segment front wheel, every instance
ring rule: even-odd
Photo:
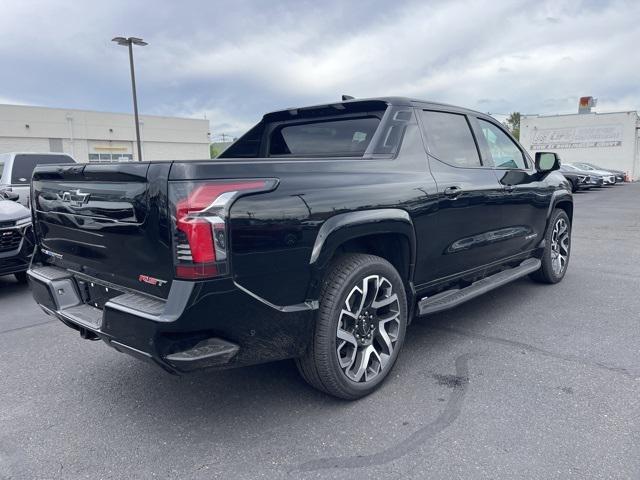
[[[567,270],[570,257],[571,243],[571,226],[569,218],[565,211],[560,209],[556,209],[552,213],[545,238],[545,248],[541,260],[542,265],[539,270],[531,274],[531,278],[542,283],[548,283],[552,284],[560,282],[563,278]]]
[[[340,398],[352,400],[365,396],[379,387],[394,365],[404,341],[407,319],[407,304],[403,281],[395,268],[388,262],[380,257],[364,254],[347,254],[336,259],[323,280],[313,339],[305,355],[296,361],[299,371],[307,382],[319,390]]]

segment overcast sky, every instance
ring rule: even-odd
[[[141,113],[210,118],[213,138],[222,133],[238,135],[258,120],[265,111],[337,100],[342,93],[359,97],[399,95],[452,103],[491,113],[568,113],[577,111],[578,96],[593,95],[599,99],[597,111],[640,109],[640,1],[493,1],[479,2],[375,0],[371,1],[287,0],[249,1],[69,0],[0,0],[0,102],[125,112],[131,111],[130,82],[126,49],[109,41],[116,35],[142,36],[150,46],[135,49],[139,102]]]

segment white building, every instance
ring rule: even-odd
[[[64,152],[70,154],[79,162],[138,160],[134,119],[132,114],[96,112],[92,111],[0,104],[0,153],[11,152]],[[140,115],[140,130],[143,160],[188,160],[209,158],[209,122],[205,119],[192,119],[158,116]]]
[[[610,113],[587,113],[543,116],[537,115],[522,116],[520,128],[520,142],[532,156],[538,151],[547,151],[556,152],[564,163],[581,161],[627,172],[632,179],[637,180],[640,176],[640,124],[638,113],[633,111]]]

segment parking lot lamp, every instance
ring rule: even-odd
[[[129,54],[130,68],[132,87],[133,101],[135,121],[136,136],[137,144],[138,161],[142,161],[142,155],[140,135],[139,118],[138,112],[136,88],[133,55],[133,45],[144,46],[148,45],[148,43],[137,37],[116,37],[111,40],[119,45],[128,47]]]

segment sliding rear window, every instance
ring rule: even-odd
[[[281,111],[268,114],[259,123],[224,152],[219,158],[285,157],[362,157],[370,146],[387,108],[387,103],[379,101],[360,101]]]
[[[293,124],[284,124],[277,127],[271,132],[269,140],[269,156],[362,156],[366,150],[380,122],[378,117],[368,116],[370,117],[350,118]]]

